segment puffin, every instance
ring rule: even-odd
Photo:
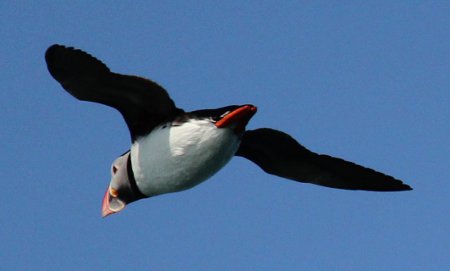
[[[374,191],[402,191],[413,190],[410,186],[395,178],[369,168],[338,158],[310,151],[284,132],[269,128],[246,130],[247,124],[257,111],[257,107],[251,104],[233,105],[212,109],[205,109],[187,112],[177,107],[165,89],[154,81],[138,76],[114,73],[101,61],[80,49],[54,44],[45,51],[45,59],[49,73],[68,93],[79,100],[98,103],[115,108],[120,112],[130,132],[131,148],[116,159],[111,166],[111,179],[103,198],[101,212],[103,217],[119,212],[129,204],[138,200],[163,194],[181,191],[191,188],[210,178],[222,168],[235,156],[246,158],[258,166],[267,173],[298,182],[338,189]]]

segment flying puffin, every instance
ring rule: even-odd
[[[141,77],[112,73],[106,65],[86,52],[74,48],[55,44],[48,48],[45,54],[45,58],[49,72],[62,86],[66,91],[79,100],[100,103],[117,109],[122,115],[129,129],[132,144],[129,150],[114,161],[111,167],[111,179],[102,202],[102,217],[122,211],[127,204],[142,199],[162,194],[186,190],[208,179],[228,163],[233,156],[244,157],[255,163],[267,173],[300,182],[347,190],[390,191],[398,191],[413,190],[410,186],[395,178],[345,160],[309,151],[288,134],[269,128],[246,130],[246,125],[258,109],[252,104],[233,105],[215,109],[206,109],[188,112],[176,107],[165,89],[153,81]]]

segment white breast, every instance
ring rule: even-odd
[[[162,126],[158,127],[147,136],[137,139],[131,148],[131,157],[132,167],[138,188],[140,189],[142,193],[148,196],[184,190],[192,187],[206,180],[223,167],[233,156],[237,150],[240,141],[231,129],[223,128],[218,128],[213,124],[206,120],[192,120],[179,126]]]

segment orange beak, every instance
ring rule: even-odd
[[[108,189],[107,189],[102,202],[102,217],[105,217],[111,214],[116,213],[114,211],[110,210],[109,205],[110,207],[109,200],[110,202],[109,188],[108,186]]]
[[[221,128],[227,127],[228,126],[233,123],[238,123],[237,130],[243,130],[252,116],[256,113],[257,109],[255,106],[251,105],[244,105],[229,113],[221,119],[215,123],[216,127]]]
[[[111,189],[108,185],[108,189],[105,193],[102,203],[102,217],[106,217],[107,216],[118,212],[125,208],[126,204],[115,195],[111,196]]]

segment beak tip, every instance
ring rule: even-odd
[[[102,209],[101,214],[103,218],[104,218],[110,215],[118,212],[125,208],[126,204],[126,203],[119,199],[111,196],[109,192],[109,188],[108,188],[104,196],[102,203]]]
[[[101,213],[102,218],[104,218],[113,213],[107,206],[103,206],[102,211],[102,215]]]
[[[102,218],[105,218],[111,214],[112,214],[112,212],[108,212],[102,211]]]
[[[104,196],[102,203],[102,218],[104,218],[109,215],[113,213],[115,213],[114,212],[110,210],[109,205],[109,186]]]
[[[102,218],[105,218],[110,215],[113,214],[117,213],[119,211],[112,210],[108,207],[110,206],[108,206],[105,208],[106,207],[102,208]]]
[[[102,208],[102,218],[106,218],[108,216],[117,212],[117,211],[112,210],[109,208],[109,204],[107,205],[105,207],[105,204]]]

